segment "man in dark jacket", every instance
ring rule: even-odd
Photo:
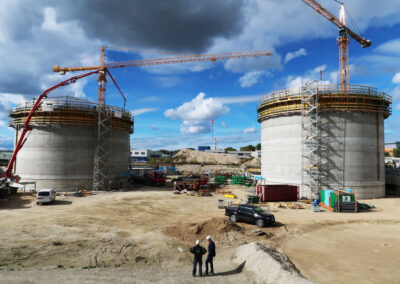
[[[193,255],[194,253],[193,267],[192,276],[195,277],[196,275],[196,267],[198,263],[199,269],[199,275],[201,278],[202,274],[202,257],[207,251],[206,249],[201,246],[200,247],[200,242],[198,239],[196,242],[196,246],[190,248],[190,251]]]
[[[208,247],[208,254],[205,262],[206,268],[205,274],[208,275],[208,264],[210,264],[210,271],[212,275],[214,274],[213,259],[216,255],[215,248],[215,244],[211,238],[211,236],[207,236],[207,241],[209,242]]]

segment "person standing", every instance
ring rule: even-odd
[[[204,247],[200,246],[200,242],[198,239],[196,242],[196,246],[190,248],[190,251],[193,255],[194,253],[193,267],[192,276],[195,277],[196,275],[196,267],[198,264],[199,268],[199,276],[202,277],[202,257],[207,251]]]
[[[208,274],[208,264],[210,264],[210,272],[212,276],[214,274],[213,259],[216,255],[215,248],[215,244],[212,239],[211,236],[207,236],[208,246],[208,254],[205,263],[206,268],[205,273],[207,276]]]

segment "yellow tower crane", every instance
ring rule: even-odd
[[[106,84],[106,74],[115,82],[108,69],[115,68],[158,65],[205,61],[211,61],[224,60],[236,58],[245,58],[265,56],[271,56],[270,52],[266,50],[254,51],[223,53],[200,55],[185,55],[172,57],[126,61],[105,63],[105,51],[107,47],[101,47],[100,62],[99,66],[66,67],[54,66],[53,71],[58,72],[63,75],[70,72],[96,70],[100,70],[98,81],[98,103],[97,108],[98,114],[97,137],[97,143],[95,151],[94,160],[93,185],[93,190],[103,191],[108,189],[108,149],[106,136],[109,130],[107,124],[109,118],[105,106]],[[130,50],[131,49],[111,48],[110,49]],[[144,51],[142,50],[134,50],[137,51]],[[115,86],[119,89],[118,85]]]
[[[371,46],[371,41],[364,38],[360,36],[351,30],[346,24],[346,16],[343,3],[337,0],[334,0],[341,4],[340,15],[339,19],[314,0],[303,0],[303,2],[334,24],[339,28],[339,38],[337,44],[339,48],[339,84],[341,89],[346,90],[349,83],[349,67],[348,60],[349,62],[348,47],[349,41],[348,36],[350,36],[358,42],[360,43],[363,48]]]

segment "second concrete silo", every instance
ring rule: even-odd
[[[384,121],[391,113],[391,97],[370,87],[349,85],[344,88],[338,85],[312,85],[307,88],[288,89],[270,93],[263,97],[258,104],[258,120],[261,124],[262,164],[262,175],[269,183],[282,183],[300,185],[302,197],[312,197],[309,182],[311,175],[316,182],[319,189],[336,189],[349,188],[357,193],[358,198],[372,198],[385,196],[384,153]],[[311,127],[314,131],[308,131]]]
[[[93,184],[93,163],[97,134],[97,104],[89,101],[70,97],[46,98],[33,116],[30,124],[33,128],[17,158],[15,171],[21,178],[22,183],[26,182],[35,183],[37,188],[53,188],[59,191],[74,191],[78,188],[91,189]],[[128,171],[130,154],[130,135],[133,131],[133,118],[128,110],[106,105],[106,110],[109,116],[110,133],[108,139],[109,150],[108,173],[110,186],[118,185],[118,177]],[[18,106],[10,111],[10,125],[16,129],[16,137],[36,100],[32,100]]]

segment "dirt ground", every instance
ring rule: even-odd
[[[379,199],[367,201],[378,208],[372,212],[352,214],[348,213],[314,212],[309,209],[282,209],[270,204],[269,209],[275,216],[277,223],[274,227],[263,228],[261,234],[254,225],[240,223],[231,224],[224,215],[224,210],[217,208],[218,199],[229,200],[219,195],[205,197],[174,195],[169,187],[164,189],[140,186],[133,191],[101,193],[83,198],[59,196],[55,205],[37,206],[34,201],[34,195],[20,193],[9,200],[0,200],[0,283],[195,283],[256,283],[256,279],[252,273],[234,263],[232,259],[235,247],[255,241],[287,254],[304,276],[318,283],[344,283],[348,282],[371,283],[398,283],[400,272],[397,268],[400,258],[400,199]],[[216,276],[191,278],[191,256],[188,250],[198,238],[206,247],[206,235],[213,235],[217,246],[217,256],[215,260]],[[245,193],[243,188],[236,187],[230,189],[243,198]]]

